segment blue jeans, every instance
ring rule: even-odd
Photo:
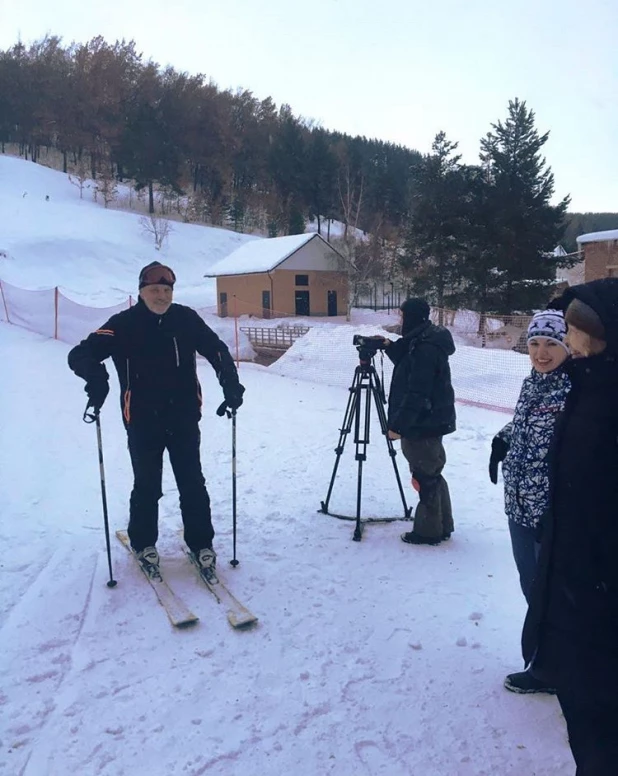
[[[509,519],[508,522],[514,558],[519,574],[522,591],[527,601],[529,600],[529,596],[536,570],[540,547],[540,543],[536,539],[537,529],[517,523]]]

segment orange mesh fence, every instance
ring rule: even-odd
[[[74,345],[97,328],[112,315],[128,307],[131,302],[130,297],[126,302],[111,307],[99,308],[82,305],[64,296],[58,288],[41,290],[27,290],[16,287],[0,280],[0,320],[25,328],[48,337],[58,339]]]
[[[237,362],[259,360],[279,374],[328,385],[350,387],[358,362],[358,352],[351,341],[355,334],[395,337],[399,326],[399,312],[355,308],[337,317],[300,316],[269,310],[267,319],[263,317],[264,309],[255,307],[255,313],[234,316],[235,299],[231,299],[222,318],[217,307],[212,305],[195,308],[208,325],[225,341]],[[513,411],[523,379],[531,369],[525,346],[525,336],[530,316],[484,316],[474,312],[431,309],[431,319],[451,330],[457,350],[450,360],[454,388],[458,401],[495,410]],[[135,302],[130,298],[114,307],[96,308],[75,302],[56,289],[28,291],[0,281],[0,320],[74,345],[112,316]],[[379,350],[374,362],[388,389],[392,372],[391,362]]]
[[[111,307],[101,308],[95,308],[77,303],[58,292],[58,309],[56,329],[57,333],[55,338],[71,344],[76,344],[102,325],[108,319],[113,315],[126,309],[133,303],[130,296],[126,302]]]

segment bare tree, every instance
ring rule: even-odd
[[[340,169],[338,176],[338,191],[344,219],[344,239],[347,240],[349,235],[349,227],[352,227],[353,234],[356,234],[360,214],[363,200],[364,180],[364,174],[360,174],[355,181],[352,177],[349,162],[344,169]]]
[[[95,202],[98,201],[98,195],[100,194],[103,200],[105,209],[117,198],[118,190],[118,186],[111,155],[111,150],[109,144],[102,140],[97,143],[96,164],[96,170],[97,174],[94,180],[94,189],[93,194]]]
[[[87,183],[90,179],[90,174],[83,155],[81,155],[78,160],[72,173],[68,176],[71,183],[79,188],[80,195],[80,199],[83,199],[83,189],[88,188]]]
[[[160,250],[163,244],[173,230],[169,221],[153,214],[152,215],[140,217],[139,222],[142,229],[145,234],[150,235],[154,238],[155,246],[156,250]]]
[[[105,208],[108,208],[109,204],[115,200],[117,196],[118,188],[117,182],[108,169],[99,173],[99,176],[95,184],[95,201],[97,194],[100,194],[103,200]]]

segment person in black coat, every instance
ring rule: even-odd
[[[237,371],[227,347],[192,308],[172,303],[175,275],[171,269],[155,261],[142,269],[139,278],[139,299],[136,305],[114,316],[70,351],[68,361],[70,368],[85,380],[89,406],[98,415],[109,390],[107,369],[102,362],[111,356],[120,382],[120,401],[134,476],[128,530],[131,547],[140,561],[147,566],[158,566],[159,560],[155,546],[158,536],[158,501],[161,497],[163,453],[167,449],[178,488],[186,543],[203,569],[214,568],[217,559],[212,544],[214,533],[211,517],[210,502],[200,462],[200,446],[201,390],[196,371],[196,352],[205,357],[216,372],[225,400],[218,412],[222,415],[227,407],[235,411],[243,403],[244,388],[239,382]]]
[[[552,679],[567,723],[570,745],[577,767],[577,776],[614,776],[618,771],[618,279],[608,278],[569,288],[560,299],[568,326],[567,341],[573,357],[565,368],[572,384],[553,442],[550,467],[550,509],[544,520],[539,565],[531,593],[522,639],[524,661],[537,666]]]
[[[456,430],[455,402],[448,359],[456,350],[451,334],[445,327],[433,325],[429,319],[430,307],[424,299],[410,298],[401,305],[402,325],[402,338],[394,342],[386,341],[386,353],[395,365],[390,388],[387,423],[391,440],[401,438],[402,451],[409,464],[414,486],[420,496],[414,519],[414,530],[403,534],[401,538],[405,543],[434,545],[449,538],[454,529],[449,490],[442,473],[447,459],[441,437]]]

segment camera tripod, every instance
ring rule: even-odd
[[[387,420],[384,406],[386,402],[383,386],[373,364],[374,353],[359,349],[360,362],[355,371],[348,401],[337,447],[335,448],[336,458],[326,498],[321,504],[320,512],[342,519],[355,520],[356,524],[353,536],[353,541],[360,541],[362,537],[362,522],[389,522],[402,519],[407,520],[411,519],[411,509],[407,505],[395,458],[396,454],[392,441],[388,436]],[[371,403],[372,397],[376,407],[382,433],[385,437],[389,455],[391,459],[404,511],[404,517],[368,518],[361,522],[362,476],[362,467],[367,458],[367,447],[370,442]],[[351,431],[354,426],[355,459],[358,463],[356,517],[329,512],[328,507],[341,457],[347,436]]]

